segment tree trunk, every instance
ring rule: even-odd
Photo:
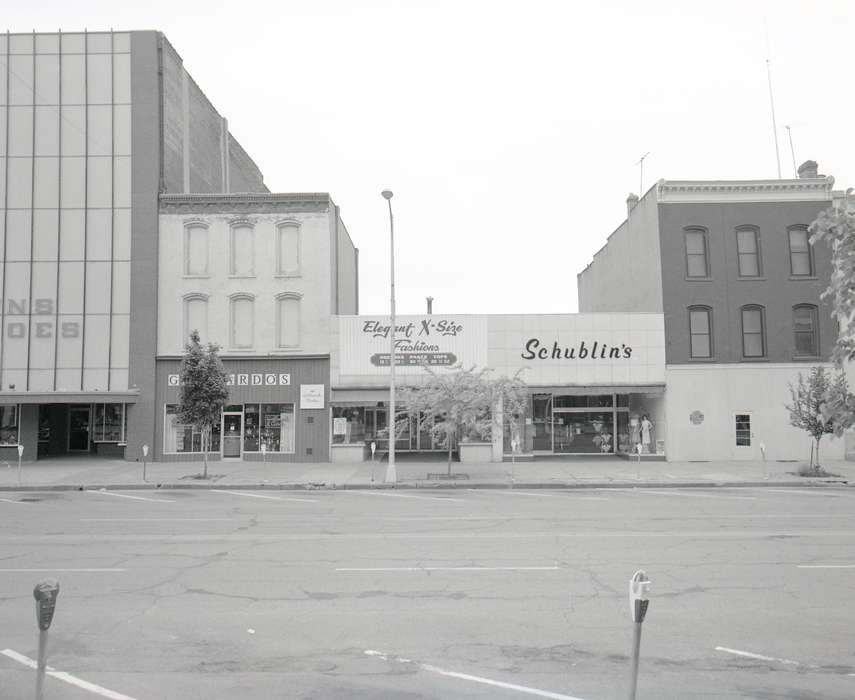
[[[452,472],[451,469],[452,456],[453,446],[452,436],[451,432],[447,432],[448,448],[448,454],[447,471],[448,477],[451,477]]]
[[[817,473],[821,469],[820,458],[819,453],[821,436],[816,439],[816,463],[814,468]]]

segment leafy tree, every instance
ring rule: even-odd
[[[400,394],[400,404],[405,415],[396,418],[396,434],[400,434],[409,429],[409,415],[428,416],[431,423],[430,430],[440,443],[447,446],[448,476],[452,474],[451,467],[454,444],[461,439],[488,440],[494,429],[502,430],[494,410],[501,403],[506,423],[522,412],[526,400],[525,385],[516,374],[513,378],[491,378],[489,369],[464,368],[459,365],[448,371],[438,372],[429,366],[424,368],[428,376],[425,384],[418,387],[403,387]]]
[[[218,354],[219,346],[209,343],[204,348],[197,330],[192,330],[180,368],[180,395],[178,411],[178,418],[180,422],[191,426],[200,432],[204,462],[203,478],[207,478],[208,470],[208,454],[212,429],[220,420],[223,407],[228,399],[227,375]]]
[[[823,299],[831,299],[833,306],[833,314],[837,319],[840,330],[832,358],[838,365],[845,360],[855,361],[855,199],[851,195],[851,188],[843,202],[820,213],[816,220],[810,226],[812,244],[822,240],[827,241],[832,251],[832,270],[830,284],[822,296]]]
[[[811,368],[807,381],[799,372],[797,384],[789,384],[792,403],[785,406],[790,414],[790,424],[808,432],[815,441],[815,448],[811,455],[811,465],[817,472],[820,468],[819,457],[820,441],[825,434],[841,434],[851,423],[851,417],[855,409],[855,398],[848,389],[846,378],[842,371],[833,375],[822,366]],[[814,463],[814,451],[816,459]]]

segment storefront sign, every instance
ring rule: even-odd
[[[698,410],[694,410],[690,415],[690,422],[694,425],[699,425],[703,423],[704,419],[704,414]]]
[[[18,299],[7,298],[0,301],[6,317],[27,316],[32,313],[33,334],[34,338],[53,338],[58,329],[59,336],[65,338],[77,338],[81,335],[80,323],[76,321],[63,321],[57,324],[52,319],[44,318],[56,315],[56,305],[54,300],[49,298],[32,298],[32,309],[26,298]],[[16,321],[11,318],[6,321],[5,337],[12,339],[19,338],[27,338],[29,334],[26,321]]]
[[[333,419],[333,435],[346,435],[347,431],[347,418],[341,417],[337,417]]]
[[[300,409],[323,409],[325,406],[325,385],[321,384],[302,384],[300,387]]]
[[[550,359],[557,360],[590,359],[594,360],[603,359],[630,359],[632,355],[632,347],[624,343],[617,345],[612,345],[598,341],[588,342],[582,340],[576,345],[569,347],[560,345],[557,341],[553,341],[551,346],[543,342],[538,338],[530,338],[525,344],[521,357],[526,360],[546,360]]]
[[[231,373],[227,375],[227,386],[291,386],[290,374],[286,373]],[[180,374],[169,374],[167,377],[167,386],[180,386]]]

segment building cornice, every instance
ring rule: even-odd
[[[703,181],[672,181],[660,180],[656,189],[658,203],[728,203],[751,202],[793,202],[810,201],[831,202],[834,178],[829,176],[817,178],[753,180]]]
[[[160,194],[159,199],[159,209],[161,214],[203,214],[226,213],[238,215],[245,215],[251,213],[279,213],[310,212],[314,213],[327,211],[331,205],[331,199],[329,193],[241,193],[239,194]]]

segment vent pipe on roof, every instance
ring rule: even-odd
[[[432,305],[434,297],[428,296],[427,298],[426,296],[427,308],[427,315],[432,315]]]
[[[627,213],[627,217],[630,213],[635,207],[639,203],[639,198],[635,193],[630,193],[626,199]]]

